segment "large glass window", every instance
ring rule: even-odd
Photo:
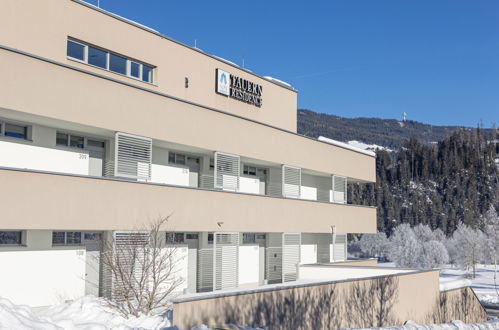
[[[85,45],[75,42],[71,40],[67,40],[67,56],[83,61],[85,61]]]
[[[123,57],[114,54],[110,54],[110,62],[109,67],[110,71],[111,71],[125,75],[127,74],[127,59]]]
[[[23,139],[27,139],[27,130],[28,132],[27,126],[5,123],[4,135],[6,136]]]
[[[81,232],[66,232],[66,244],[70,244],[74,245],[81,244]]]
[[[63,146],[68,146],[69,139],[69,135],[65,133],[63,133],[57,132],[56,139],[56,145]]]
[[[107,69],[107,54],[106,52],[96,48],[88,46],[88,63],[92,65],[94,65],[101,68]]]
[[[0,231],[0,245],[21,245],[22,243],[22,231]]]

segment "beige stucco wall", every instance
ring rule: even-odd
[[[205,324],[212,327],[229,323],[254,326],[269,327],[273,329],[315,329],[362,328],[383,325],[400,325],[409,320],[421,323],[432,323],[437,313],[440,297],[439,286],[439,271],[431,271],[390,276],[363,280],[339,282],[335,283],[294,288],[284,288],[273,291],[250,293],[174,303],[173,323],[184,330],[199,324]],[[454,319],[461,319],[467,313],[469,322],[483,322],[486,318],[476,297],[469,295],[469,300],[464,300],[460,290],[453,298],[453,302],[461,305],[463,309],[455,309]],[[445,323],[453,319],[442,319]]]
[[[334,224],[339,232],[352,233],[373,233],[376,229],[376,208],[251,195],[129,182],[9,170],[0,170],[0,201],[9,207],[2,208],[1,229],[41,229],[116,230],[137,229],[160,216],[172,216],[167,230],[176,231],[227,231],[250,232],[303,232],[326,233],[330,231],[330,226]],[[221,228],[217,222],[224,222]]]
[[[362,154],[287,132],[193,105],[86,74],[5,50],[0,50],[0,108],[4,108],[114,131],[120,131],[150,137],[154,139],[240,155],[245,157],[290,165],[322,172],[341,175],[366,181],[375,181],[375,158]]]
[[[290,130],[296,132],[297,93],[272,83],[264,79],[155,34],[136,27],[70,0],[2,0],[0,4],[0,44],[72,65],[185,99],[255,120]],[[66,41],[68,36],[81,40],[157,67],[154,85],[145,83],[70,60],[66,58]],[[263,106],[259,108],[215,93],[215,68],[219,68],[263,86]],[[189,77],[189,88],[184,88],[184,80]],[[271,71],[263,75],[272,75]]]
[[[268,326],[272,329],[336,329],[342,327],[369,327],[378,325],[377,317],[381,317],[383,325],[403,324],[406,320],[425,322],[434,309],[439,293],[438,271],[430,271],[370,279],[292,288],[285,288],[274,291],[244,294],[216,298],[175,303],[173,313],[173,323],[184,330],[201,323],[212,326],[230,323],[264,327]],[[385,304],[383,312],[379,312],[381,303]]]

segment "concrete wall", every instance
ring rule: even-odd
[[[401,325],[408,319],[420,323],[426,323],[435,315],[440,297],[438,286],[438,271],[426,271],[364,280],[336,282],[325,284],[313,284],[290,288],[282,287],[254,293],[229,293],[224,296],[195,300],[194,299],[179,301],[174,304],[173,323],[184,330],[198,324],[205,324],[211,327],[230,323],[264,327],[275,329],[334,329],[346,327],[369,327],[381,325]],[[486,320],[484,314],[470,312],[469,320],[476,322]],[[463,312],[458,312],[455,319],[464,318]],[[455,297],[459,303],[463,302],[462,297]],[[476,306],[478,300],[469,299]],[[463,304],[464,310],[470,310]]]
[[[113,131],[120,131],[178,144],[197,147],[202,149],[220,151],[279,164],[286,164],[325,173],[335,174],[366,181],[375,181],[375,158],[362,154],[246,120],[125,85],[100,77],[83,73],[6,50],[0,50],[0,71],[4,73],[0,78],[0,108],[16,111]]]
[[[110,180],[10,170],[0,170],[0,184],[6,193],[1,194],[2,202],[10,207],[3,209],[2,228],[7,229],[50,229],[54,228],[88,230],[133,230],[139,225],[158,217],[171,215],[171,231],[220,231],[217,222],[224,221],[223,231],[248,232],[282,232],[284,227],[288,232],[303,232],[326,233],[330,231],[330,226],[334,224],[339,232],[358,233],[371,233],[376,231],[376,208],[280,198],[215,191]],[[87,206],[81,212],[77,211],[82,209],[82,203]],[[32,219],[44,219],[36,222]]]

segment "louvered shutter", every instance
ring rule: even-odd
[[[301,233],[283,233],[283,241],[282,264],[282,282],[295,281],[298,279],[298,266],[300,262],[300,257]]]
[[[347,258],[347,235],[345,234],[334,234],[333,237],[333,261],[345,261]]]
[[[197,279],[197,288],[198,292],[202,292],[213,291],[213,286],[214,280],[213,276],[214,272],[213,270],[214,260],[214,255],[213,248],[203,248],[198,250],[198,256]]]
[[[119,132],[117,132],[115,136],[115,160],[114,164],[115,168],[114,173],[115,177],[121,177],[134,179],[142,181],[149,181],[151,177],[152,144],[152,139]]]
[[[301,193],[301,168],[294,167],[286,165],[282,165],[282,192],[284,197],[295,198],[299,198]]]
[[[214,272],[213,270],[214,278],[214,290],[220,290],[237,288],[238,284],[239,242],[239,233],[230,233],[216,232],[214,235]]]
[[[131,286],[137,285],[142,273],[142,267],[145,256],[145,248],[149,241],[149,232],[131,231],[116,231],[114,234],[114,242],[112,262],[115,263],[119,263],[120,270],[125,273]],[[104,296],[111,299],[118,300],[122,298],[122,295],[118,294],[119,290],[128,284],[123,283],[121,278],[116,278],[111,272],[108,265],[104,265],[103,276],[103,280],[104,286],[103,290]]]
[[[332,202],[338,203],[342,203],[346,204],[347,202],[347,181],[346,177],[334,175],[332,177]]]
[[[236,191],[239,189],[240,167],[240,157],[236,155],[233,155],[219,152],[215,152],[214,161],[214,166],[215,188],[223,189],[224,190]]]

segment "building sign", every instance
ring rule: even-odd
[[[260,85],[247,80],[228,73],[228,72],[217,68],[216,73],[216,92],[223,95],[257,106],[257,107],[261,107],[262,103],[262,93],[263,87]]]

